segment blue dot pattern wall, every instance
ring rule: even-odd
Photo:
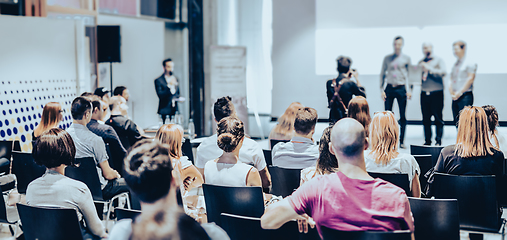
[[[60,79],[52,79],[50,80],[26,80],[10,81],[2,80],[0,83],[0,140],[20,140],[22,151],[29,152],[31,149],[32,132],[40,122],[44,105],[49,102],[60,102],[63,112],[63,118],[58,127],[65,129],[69,127],[72,122],[72,118],[70,112],[70,108],[72,101],[76,96],[76,80]]]

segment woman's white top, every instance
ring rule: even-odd
[[[204,171],[205,184],[210,184],[223,186],[240,187],[245,187],[247,182],[247,178],[248,174],[253,167],[244,163],[240,162],[234,164],[228,163],[218,163],[214,161],[208,161],[205,166]]]
[[[385,165],[376,163],[372,155],[370,155],[371,151],[367,149],[364,154],[365,158],[365,163],[367,172],[386,173],[397,173],[408,174],[410,185],[409,184],[411,190],[412,186],[412,181],[416,173],[420,176],[420,168],[417,162],[413,156],[409,154],[403,153],[399,153],[397,157],[391,160]]]

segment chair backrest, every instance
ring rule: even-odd
[[[83,238],[76,210],[69,208],[61,208],[39,207],[30,206],[18,203],[17,207],[20,218],[23,224],[23,231],[26,240],[66,240],[71,239],[82,240]]]
[[[441,146],[433,146],[415,145],[410,145],[410,154],[413,155],[423,155],[430,154],[432,157],[432,166],[434,166],[435,165],[437,161],[441,151],[444,148]]]
[[[271,175],[272,181],[272,186],[271,193],[275,195],[285,197],[291,195],[295,189],[297,189],[300,185],[301,169],[287,169],[274,166],[268,166],[269,171]]]
[[[349,240],[411,240],[411,232],[408,230],[386,232],[388,231],[341,231],[333,229],[328,228],[324,226],[320,227],[323,239],[324,240],[346,239]]]
[[[102,194],[101,185],[97,170],[95,160],[91,157],[87,157],[85,158],[77,158],[75,161],[78,167],[67,167],[65,170],[65,175],[71,178],[82,182],[86,184],[90,190],[93,198],[93,200],[104,201]]]
[[[499,209],[497,202],[496,187],[496,181],[494,176],[482,176],[460,175],[461,176],[439,173],[435,173],[432,187],[435,198],[442,199],[458,199],[460,226],[462,229],[497,232],[501,224],[500,220]]]
[[[194,158],[192,149],[192,145],[189,138],[185,138],[185,140],[183,144],[182,145],[182,151],[183,155],[188,157],[189,161],[191,161],[193,165],[194,163]]]
[[[261,217],[264,212],[264,205],[262,189],[261,187],[231,187],[203,184],[202,186],[205,200],[208,222],[214,222],[221,227],[220,213],[227,213],[245,216],[254,217]]]
[[[427,178],[424,177],[425,174],[434,166],[432,163],[432,157],[430,154],[427,154],[423,155],[413,155],[419,166],[420,170],[419,178],[421,189],[425,189],[425,187],[427,184]]]
[[[263,149],[263,153],[267,166],[272,166],[272,159],[271,150]]]
[[[391,183],[401,188],[406,192],[407,196],[412,196],[410,189],[410,184],[408,174],[394,173],[384,173],[368,172],[369,175],[374,178],[379,178]]]
[[[0,141],[0,173],[8,173],[10,169],[10,163],[12,154],[13,142],[11,141],[7,141],[4,140]]]
[[[415,198],[409,197],[410,206],[414,218],[415,232],[415,239],[449,240],[459,240],[460,238],[458,203],[457,199],[433,199]]]
[[[117,221],[128,218],[128,219],[132,219],[132,220],[138,216],[142,212],[139,210],[135,210],[120,208],[116,208],[115,211],[116,211]]]
[[[12,171],[15,175],[17,180],[17,188],[19,193],[26,193],[26,190],[30,182],[42,176],[46,172],[46,167],[36,164],[33,158],[31,153],[19,152],[13,151],[12,154],[13,160],[12,167]]]
[[[20,152],[22,151],[20,142],[19,140],[15,140],[13,143],[13,151],[17,151]]]
[[[291,140],[282,140],[270,139],[270,143],[271,149],[273,149],[275,145],[281,142],[288,142]]]

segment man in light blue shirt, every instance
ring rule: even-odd
[[[319,156],[319,147],[314,143],[312,138],[315,131],[315,126],[317,122],[318,115],[316,110],[309,107],[305,107],[297,111],[294,124],[295,134],[291,141],[286,143],[277,143],[272,150],[272,161],[274,166],[290,169],[302,169],[308,167],[315,166],[317,160]]]

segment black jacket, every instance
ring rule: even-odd
[[[163,115],[175,115],[176,111],[178,111],[178,107],[176,102],[173,107],[172,100],[175,98],[179,98],[180,93],[179,86],[176,86],[176,90],[175,94],[172,94],[168,86],[166,85],[168,84],[165,78],[164,74],[162,74],[159,78],[155,79],[154,83],[155,83],[156,92],[159,98],[159,103],[158,112],[156,113]]]

